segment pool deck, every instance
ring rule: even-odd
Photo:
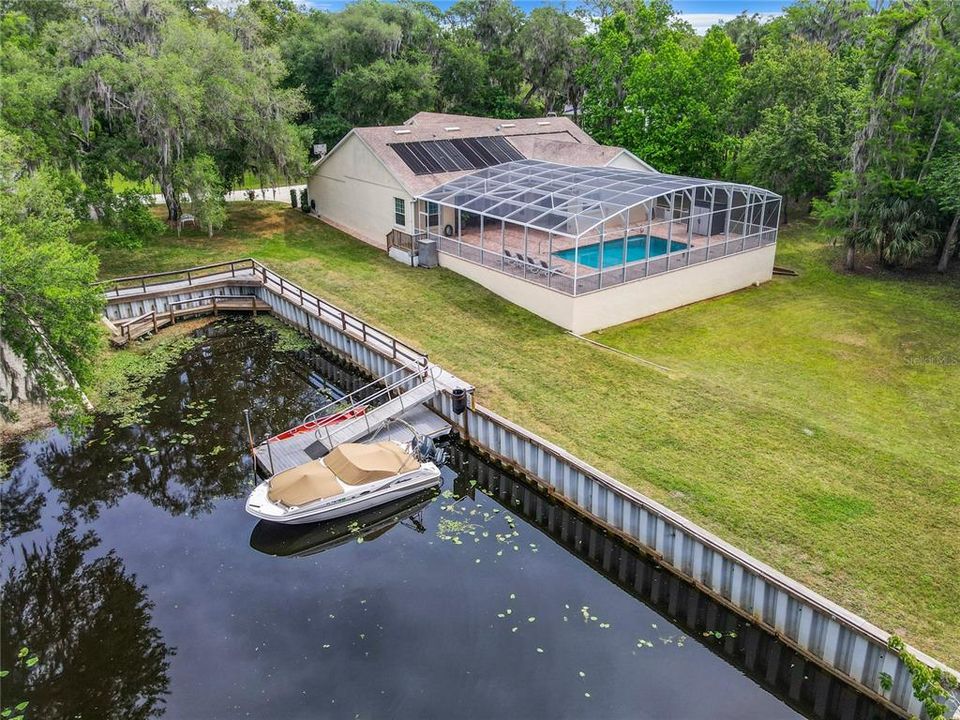
[[[526,254],[536,263],[541,261],[571,277],[575,274],[581,276],[597,273],[600,269],[584,263],[578,263],[560,256],[555,253],[574,249],[574,239],[554,234],[551,245],[548,234],[538,230],[531,230],[527,233]],[[673,242],[681,242],[693,249],[722,244],[728,239],[724,234],[708,235],[694,235],[688,240],[688,230],[686,222],[673,222],[670,234]],[[524,233],[522,227],[508,224],[503,229],[503,248],[513,253],[524,253]],[[493,253],[500,253],[500,227],[485,229],[483,241],[483,250]],[[460,237],[460,242],[480,248],[481,240],[479,227],[463,227]],[[667,239],[667,224],[661,223],[654,226],[651,237]],[[599,243],[601,239],[598,234],[581,238],[580,248]],[[730,241],[740,240],[743,236],[732,232],[728,235]],[[618,240],[623,238],[612,236],[607,240]],[[665,254],[652,255],[651,259],[661,257]],[[645,258],[640,258],[630,262],[640,262]]]

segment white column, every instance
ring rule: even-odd
[[[548,267],[547,272],[547,283],[548,287],[552,287],[553,267],[552,238],[552,231],[548,231],[548,258],[547,263]]]
[[[579,234],[577,234],[574,239],[575,240],[573,257],[574,259],[574,270],[573,274],[574,282],[573,295],[578,295],[579,258]]]
[[[526,278],[528,270],[527,263],[528,239],[528,229],[525,225],[523,228],[523,256],[522,261],[523,273],[523,277]]]
[[[599,227],[599,242],[598,249],[599,247],[598,264],[598,287],[603,288],[604,258],[605,226],[605,222],[602,222]]]
[[[734,197],[734,191],[731,186],[727,186],[726,190],[727,192],[727,205],[725,218],[724,239],[725,245],[729,243],[730,237],[730,225],[731,221]]]
[[[648,217],[647,226],[645,248],[645,262],[644,277],[649,276],[650,248],[652,229],[652,221],[657,201],[655,200],[651,200],[647,212]]]
[[[668,235],[666,241],[666,269],[670,270],[670,253],[672,242],[672,233],[675,215],[675,202],[676,192],[674,191],[670,196],[670,219],[668,225]]]
[[[500,240],[500,254],[501,270],[504,270],[505,259],[504,255],[505,239],[505,220],[500,220],[501,227]]]
[[[627,254],[629,235],[629,208],[623,212],[623,218],[624,230],[623,234],[622,273],[621,282],[626,282],[626,274]]]

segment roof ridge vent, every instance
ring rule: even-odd
[[[537,125],[540,126],[550,125],[552,123],[548,120],[542,120],[537,122]]]
[[[444,129],[445,131],[450,132],[458,131],[461,129],[460,126],[454,126],[456,125],[452,126],[446,126]]]
[[[497,130],[504,128],[512,128],[516,127],[516,123],[503,123],[499,125],[498,126]]]
[[[395,128],[394,133],[398,135],[403,134],[410,134],[412,131],[409,129],[396,129]]]

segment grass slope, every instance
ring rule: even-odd
[[[960,442],[960,288],[957,284],[842,275],[831,269],[835,254],[815,228],[801,225],[782,232],[777,262],[800,269],[800,275],[594,334],[595,340],[669,368],[669,373],[575,338],[448,270],[414,270],[322,223],[274,204],[231,205],[229,224],[211,241],[197,233],[159,239],[138,251],[102,251],[103,277],[176,268],[254,255],[292,279],[432,354],[430,358],[476,384],[480,402],[541,434],[799,580],[956,667],[960,665]]]

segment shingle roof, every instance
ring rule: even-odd
[[[446,182],[468,174],[470,170],[453,172],[416,175],[391,146],[395,143],[477,137],[505,137],[526,157],[583,165],[604,165],[624,151],[620,148],[599,145],[570,119],[565,117],[501,119],[426,112],[419,112],[400,126],[357,127],[351,131],[368,147],[411,195],[416,196]]]

